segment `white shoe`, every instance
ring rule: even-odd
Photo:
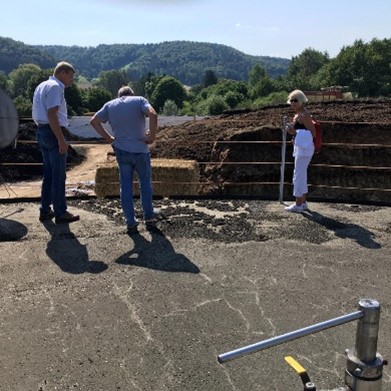
[[[283,208],[288,212],[299,213],[300,213],[304,212],[304,208],[303,205],[297,206],[299,205],[293,204],[288,207]]]
[[[308,204],[306,201],[300,206],[303,206],[304,211],[305,210],[309,210]]]

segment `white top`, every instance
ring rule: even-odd
[[[311,157],[314,153],[315,149],[313,141],[312,132],[306,129],[298,129],[295,136],[294,143],[293,156],[302,157]]]
[[[36,124],[49,124],[48,115],[48,109],[55,107],[59,108],[57,114],[60,126],[68,127],[67,107],[64,93],[65,85],[58,79],[54,76],[50,76],[49,79],[39,84],[36,88],[34,93],[32,111],[32,115],[33,119]]]

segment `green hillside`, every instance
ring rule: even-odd
[[[0,37],[0,72],[3,72],[7,74],[20,65],[29,63],[38,65],[44,69],[52,67],[56,64],[56,60],[51,55],[44,51],[43,51],[36,47],[24,44],[23,42],[12,40],[14,39],[8,38]]]
[[[206,70],[213,70],[218,78],[225,78],[235,80],[248,80],[250,70],[256,64],[260,64],[267,72],[270,77],[274,78],[285,74],[290,63],[288,59],[263,56],[253,56],[245,54],[231,47],[219,44],[182,41],[165,42],[157,44],[125,44],[99,45],[95,47],[66,46],[56,45],[28,45],[10,38],[0,38],[0,71],[7,74],[21,64],[31,63],[36,64],[44,69],[53,67],[57,61],[64,60],[72,63],[77,69],[78,73],[89,78],[97,78],[100,72],[122,68],[128,70],[132,80],[136,80],[150,72],[157,74],[164,74],[176,77],[183,83],[187,85],[194,85],[200,83]]]
[[[150,72],[157,74],[165,74],[177,77],[183,84],[192,85],[200,83],[207,68],[213,70],[219,78],[226,78],[234,80],[247,80],[249,72],[255,64],[261,64],[272,78],[285,74],[290,61],[289,59],[247,55],[233,48],[218,44],[183,41],[174,41],[157,44],[123,44],[101,45],[94,47],[64,46],[37,46],[35,47],[59,60],[63,59],[74,64],[80,73],[88,77],[97,77],[101,71],[124,68],[128,70],[132,80],[136,80]]]

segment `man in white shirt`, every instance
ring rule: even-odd
[[[67,107],[64,95],[64,89],[72,84],[75,72],[74,68],[71,64],[64,62],[59,62],[54,70],[54,74],[47,80],[38,85],[35,90],[33,100],[32,115],[37,127],[37,141],[42,153],[43,159],[43,177],[41,193],[40,221],[48,220],[55,217],[56,224],[63,223],[67,223],[79,220],[79,216],[71,214],[67,210],[65,190],[66,168],[66,164],[68,144],[64,136],[63,131],[68,125]],[[50,208],[53,204],[53,210]]]

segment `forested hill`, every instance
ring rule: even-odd
[[[149,72],[157,74],[166,74],[176,77],[183,83],[189,85],[200,83],[206,69],[212,69],[219,78],[226,78],[236,80],[247,80],[249,72],[255,64],[261,64],[266,70],[270,77],[276,77],[284,74],[290,62],[288,59],[247,55],[231,47],[218,44],[183,41],[173,41],[156,44],[123,44],[101,45],[94,47],[64,46],[39,46],[37,47],[58,59],[66,59],[75,65],[80,73],[88,77],[97,77],[101,71],[124,68],[129,70],[131,79],[135,81]]]
[[[263,56],[253,56],[245,54],[231,47],[219,44],[184,41],[175,41],[156,44],[123,44],[99,45],[95,47],[66,46],[54,45],[29,45],[7,38],[0,37],[0,71],[8,73],[22,64],[29,63],[37,64],[42,68],[51,68],[60,60],[71,62],[77,69],[80,74],[90,78],[98,77],[100,71],[117,70],[123,68],[128,70],[132,80],[136,80],[150,72],[157,74],[164,74],[176,77],[184,84],[193,85],[200,83],[206,70],[213,70],[218,78],[225,78],[235,80],[248,80],[249,72],[255,64],[259,64],[265,68],[269,76],[273,78],[285,74],[290,62],[288,59]]]
[[[17,67],[21,64],[37,64],[43,69],[54,67],[56,60],[47,53],[34,46],[24,44],[23,42],[12,40],[14,39],[8,38],[0,37],[0,72],[4,72],[7,74]]]

